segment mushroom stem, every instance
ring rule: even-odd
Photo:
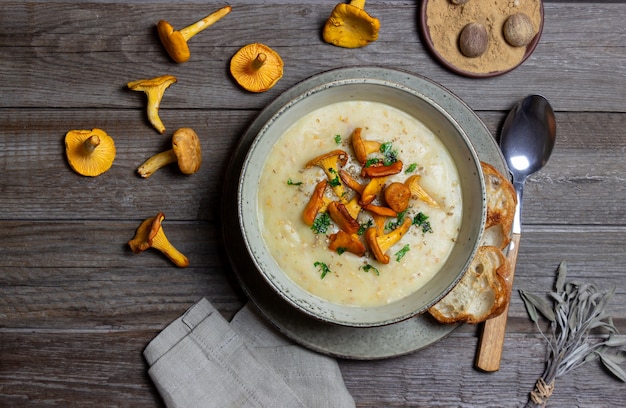
[[[256,58],[255,58],[251,64],[252,71],[254,72],[260,70],[261,68],[265,63],[267,59],[267,55],[263,53],[259,53]]]
[[[209,27],[228,14],[232,10],[232,6],[226,6],[208,15],[202,19],[186,27],[179,30],[186,42],[192,37],[205,29]]]
[[[350,5],[356,7],[360,9],[364,9],[365,4],[365,0],[351,0]]]
[[[159,133],[164,133],[165,127],[159,116],[159,107],[165,91],[169,86],[177,81],[176,77],[169,75],[164,75],[162,76],[150,79],[143,79],[132,81],[127,84],[128,88],[135,91],[143,91],[147,97],[147,113],[149,121]]]
[[[93,153],[95,149],[99,146],[101,142],[99,136],[97,135],[93,135],[88,138],[87,138],[83,144],[83,147],[86,153],[89,154]]]
[[[165,126],[160,118],[159,113],[160,102],[162,98],[164,90],[159,90],[158,95],[154,92],[146,92],[148,98],[147,107],[147,115],[149,121],[159,133],[165,133]]]
[[[177,266],[183,268],[188,266],[189,262],[188,258],[174,247],[167,238],[162,228],[162,222],[166,216],[160,211],[155,217],[148,218],[141,223],[136,232],[135,237],[128,242],[128,244],[133,252],[138,254],[150,248],[158,249],[161,252]]]
[[[161,227],[152,239],[152,247],[160,251],[177,266],[183,268],[187,267],[189,265],[189,261],[187,257],[175,248],[169,241],[163,231]]]
[[[168,150],[157,154],[156,154],[151,157],[144,162],[137,170],[138,173],[141,177],[146,178],[150,176],[159,169],[165,166],[175,162],[178,160],[177,156],[172,148]]]

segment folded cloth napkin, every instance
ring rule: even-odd
[[[212,407],[226,408],[231,407],[292,407],[331,408],[355,407],[354,400],[346,388],[336,360],[295,345],[278,333],[259,316],[253,305],[248,304],[238,312],[229,324],[207,299],[203,298],[167,327],[151,341],[144,351],[144,355],[150,367],[148,372],[167,406],[179,408]]]

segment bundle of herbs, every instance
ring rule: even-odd
[[[626,382],[626,371],[619,366],[626,358],[626,335],[620,335],[606,309],[615,289],[602,294],[594,284],[573,281],[566,282],[566,264],[562,261],[557,270],[557,277],[554,291],[549,293],[552,304],[546,299],[521,290],[520,294],[523,300],[530,318],[534,323],[548,344],[546,367],[544,373],[538,380],[526,407],[544,407],[553,391],[557,378],[590,361],[600,360],[606,369],[622,381]],[[549,333],[544,333],[538,323],[540,314],[550,322]]]

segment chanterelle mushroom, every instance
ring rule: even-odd
[[[408,207],[411,196],[411,189],[403,183],[395,182],[386,186],[383,192],[384,199],[388,206],[395,211],[399,213],[405,211]]]
[[[137,171],[141,177],[146,178],[162,167],[171,163],[177,162],[181,172],[184,174],[193,174],[197,172],[201,166],[202,158],[200,141],[196,133],[190,128],[180,128],[174,134],[172,138],[172,149],[157,154],[151,157],[140,166]]]
[[[85,176],[97,176],[108,170],[112,165],[116,154],[116,150],[113,139],[102,129],[95,128],[91,130],[71,130],[66,133],[65,140],[66,156],[71,168],[78,173]]]
[[[137,254],[142,252],[150,248],[156,249],[160,251],[179,267],[183,268],[188,266],[189,262],[188,258],[175,248],[166,237],[162,228],[162,222],[166,216],[160,211],[156,216],[147,219],[141,223],[137,230],[134,238],[127,243],[133,252]]]
[[[346,194],[343,183],[339,175],[340,169],[347,163],[348,157],[347,153],[343,150],[337,149],[317,157],[307,163],[306,168],[317,166],[321,168],[325,173],[329,183],[338,198],[345,204],[347,201]]]
[[[282,77],[284,64],[278,53],[266,45],[259,43],[252,43],[243,47],[231,58],[230,67],[230,71],[234,79],[245,89],[251,92],[263,92],[273,87],[278,80]]]
[[[344,204],[334,201],[328,205],[328,213],[330,217],[340,229],[344,231],[349,234],[354,234],[359,230],[360,226],[356,219],[352,217],[352,216]]]
[[[390,258],[386,253],[389,248],[399,241],[410,228],[412,224],[412,220],[409,218],[405,218],[401,225],[389,233],[383,235],[379,235],[379,229],[376,227],[372,227],[365,231],[365,237],[366,241],[369,245],[370,249],[378,261],[384,264],[389,263]]]
[[[307,204],[303,213],[303,219],[305,223],[309,226],[313,225],[315,219],[320,210],[326,205],[328,205],[326,197],[324,195],[328,180],[321,180],[316,186]]]
[[[146,93],[147,97],[147,113],[149,121],[159,133],[164,133],[165,127],[160,119],[158,111],[164,92],[169,86],[177,81],[176,77],[169,75],[164,75],[150,79],[143,79],[132,81],[127,84],[128,88],[135,91],[142,91]]]
[[[372,42],[377,40],[380,27],[380,23],[378,19],[371,16],[363,10],[365,4],[365,0],[353,0],[348,4],[340,4],[336,5],[328,19],[323,29],[323,37],[326,42],[340,47],[349,48],[358,48],[363,47]]]
[[[356,234],[350,234],[340,229],[338,232],[329,236],[330,243],[329,248],[330,250],[335,251],[345,250],[353,253],[358,256],[365,256],[366,249]]]
[[[232,10],[231,6],[225,6],[193,24],[186,27],[178,31],[175,30],[171,24],[164,20],[160,20],[157,24],[157,29],[159,37],[164,47],[170,56],[175,62],[180,63],[186,62],[190,57],[190,53],[187,41],[192,37],[215,23],[226,15]]]
[[[365,165],[368,158],[368,155],[374,152],[379,151],[381,145],[380,142],[365,140],[361,137],[362,128],[355,128],[351,135],[352,142],[352,146],[355,153],[357,159],[361,165]]]
[[[412,197],[416,198],[423,201],[432,207],[439,208],[440,206],[421,186],[419,183],[421,176],[419,175],[411,175],[404,183],[409,189],[411,193]]]

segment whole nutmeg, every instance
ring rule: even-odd
[[[503,26],[503,33],[506,40],[512,47],[520,47],[528,45],[534,37],[535,32],[532,21],[526,14],[520,13],[516,13],[507,18]]]
[[[473,58],[480,56],[487,50],[489,43],[488,33],[485,27],[481,24],[473,21],[462,28],[459,38],[459,44],[460,50],[466,57]]]

